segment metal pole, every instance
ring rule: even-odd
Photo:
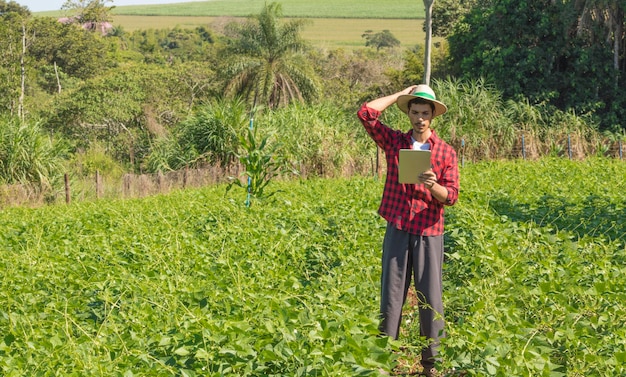
[[[572,158],[571,141],[571,139],[570,134],[568,134],[568,154],[570,161]]]
[[[522,133],[522,155],[524,161],[526,159],[525,148],[525,137]]]

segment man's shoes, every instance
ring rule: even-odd
[[[424,369],[420,374],[421,376],[432,377],[441,377],[444,375],[436,369],[435,368],[431,368],[429,369]]]
[[[435,368],[431,368],[429,369],[425,369],[417,375],[420,375],[418,376],[435,377],[444,377],[444,373],[443,373],[439,371]],[[386,376],[393,375],[397,375],[394,373],[390,373],[385,370],[381,368],[378,370],[380,375]],[[400,375],[406,375],[402,373],[401,373]]]

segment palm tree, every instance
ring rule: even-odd
[[[300,35],[300,31],[304,24],[303,20],[293,20],[283,24],[279,23],[279,19],[282,14],[281,5],[276,2],[265,6],[261,13],[242,24],[231,24],[236,35],[227,49],[227,61],[223,71],[226,77],[225,94],[241,96],[247,100],[273,108],[290,103],[295,100],[302,102],[313,99],[319,94],[319,80],[312,66],[303,54],[307,45]]]

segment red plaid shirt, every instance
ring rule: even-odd
[[[398,161],[399,149],[412,149],[411,130],[405,133],[401,131],[392,129],[382,123],[378,119],[382,113],[363,104],[357,115],[367,132],[381,149],[385,152],[387,163],[387,171],[382,200],[378,212],[384,219],[393,224],[399,229],[412,234],[427,236],[433,236],[442,235],[444,231],[444,205],[454,205],[458,199],[459,181],[459,175],[457,158],[455,150],[433,132],[427,142],[431,147],[431,162],[433,170],[437,177],[437,182],[448,190],[448,196],[445,204],[438,201],[423,184],[399,184],[398,179]]]

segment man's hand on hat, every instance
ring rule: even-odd
[[[418,176],[418,181],[426,186],[426,188],[432,188],[437,181],[437,179],[436,174],[432,171],[434,170],[430,169],[425,171]]]
[[[402,95],[407,94],[412,94],[416,89],[418,85],[413,85],[409,87],[408,87],[400,92]]]

